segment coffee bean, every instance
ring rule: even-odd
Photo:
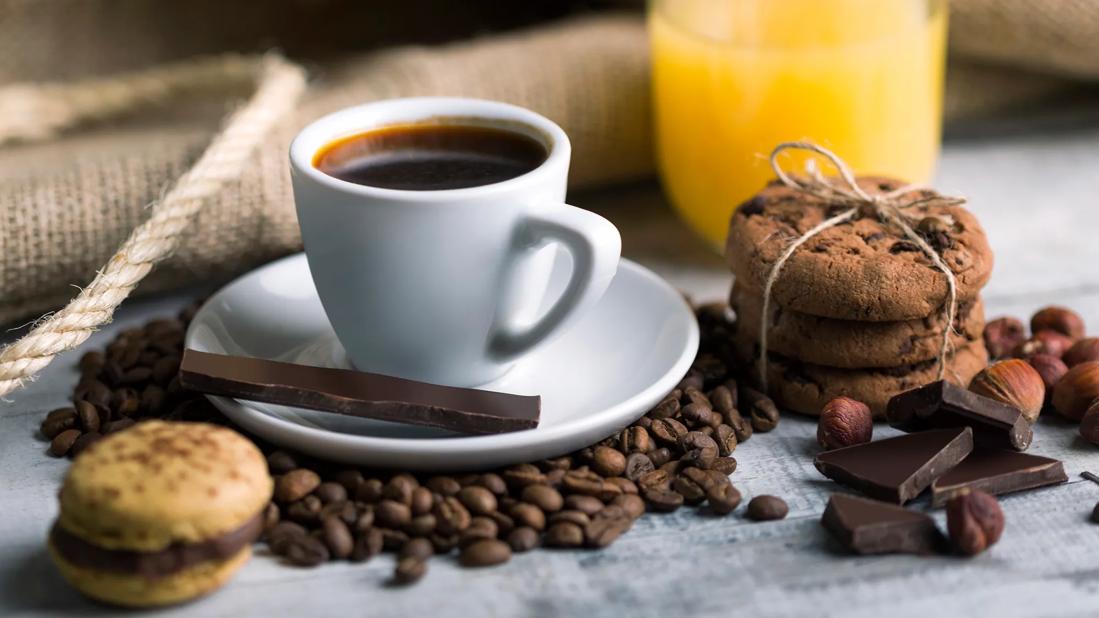
[[[97,407],[102,411],[110,411],[111,391],[109,387],[101,381],[95,380],[89,380],[78,387],[74,394],[74,403],[81,401],[86,401]]]
[[[605,480],[604,493],[600,495],[600,499],[609,500],[622,494],[628,494],[637,495],[639,492],[637,485],[632,481],[623,477],[613,477]],[[612,487],[616,490],[608,492]]]
[[[680,405],[677,397],[670,399],[666,399],[656,406],[648,415],[653,420],[668,418],[678,414],[680,410]]]
[[[482,515],[497,510],[497,501],[495,495],[487,489],[481,486],[474,485],[461,488],[457,496],[467,510],[473,514]]]
[[[98,351],[89,351],[82,355],[78,363],[78,367],[82,375],[93,377],[101,371],[105,363],[105,357],[103,353]]]
[[[526,526],[540,531],[545,528],[546,519],[543,511],[533,504],[525,502],[519,502],[510,509],[509,514],[518,526]]]
[[[77,437],[69,449],[69,453],[72,457],[76,457],[89,448],[101,439],[102,435],[96,432],[90,432],[88,433],[84,433]]]
[[[164,385],[168,384],[179,372],[181,357],[173,354],[161,358],[152,366],[151,377],[157,384]]]
[[[521,500],[533,504],[546,513],[552,513],[561,510],[564,504],[564,499],[560,493],[555,489],[546,485],[530,485],[523,489],[521,495]]]
[[[422,561],[428,560],[434,553],[434,547],[428,538],[413,538],[400,549],[398,553],[398,558],[415,558]]]
[[[456,534],[445,535],[435,532],[428,537],[435,549],[435,554],[448,554],[459,546],[460,536]]]
[[[679,383],[678,388],[683,389],[692,388],[699,389],[703,387],[704,381],[702,374],[699,372],[691,370]]]
[[[329,550],[324,543],[312,536],[305,535],[292,538],[285,552],[286,559],[295,566],[312,567],[319,565],[329,560],[330,556]]]
[[[507,535],[507,542],[512,551],[518,553],[525,552],[537,547],[539,540],[539,533],[530,527],[521,526],[514,529]]]
[[[356,533],[362,533],[370,529],[374,523],[374,506],[363,503],[355,503],[357,508],[357,518],[353,525]]]
[[[455,495],[461,490],[461,485],[453,477],[443,476],[436,476],[429,478],[426,482],[426,487],[432,491],[445,497]]]
[[[432,512],[436,519],[436,525],[439,532],[444,535],[458,534],[469,525],[471,517],[468,511],[456,497],[448,496],[434,506]]]
[[[136,424],[136,421],[130,418],[124,418],[111,421],[104,425],[101,431],[105,435],[119,432],[129,428]]]
[[[389,499],[384,499],[377,504],[374,510],[377,525],[388,528],[400,528],[410,523],[412,518],[411,510],[409,506],[401,502]]]
[[[589,524],[584,530],[585,543],[590,547],[600,548],[608,546],[632,526],[633,518],[620,506],[607,506],[594,516]]]
[[[469,567],[481,567],[497,565],[508,561],[511,557],[511,549],[507,543],[494,539],[484,539],[475,542],[463,548],[459,556],[459,561],[462,566]]]
[[[736,449],[738,443],[734,429],[730,426],[725,424],[720,424],[715,430],[713,438],[718,448],[718,453],[720,456],[727,457]]]
[[[708,409],[712,409],[712,404],[706,396],[700,389],[693,386],[691,386],[684,389],[681,402],[685,407],[692,404]]]
[[[75,408],[81,429],[86,433],[91,432],[98,432],[101,424],[100,414],[96,407],[85,401],[80,401],[75,404]]]
[[[779,412],[773,401],[763,393],[747,387],[743,387],[740,392],[749,412],[752,426],[755,431],[765,432],[773,430],[779,422]]]
[[[649,472],[655,469],[653,462],[646,454],[634,452],[627,457],[624,473],[624,477],[632,481],[636,481]]]
[[[594,451],[592,466],[595,472],[603,476],[619,476],[624,472],[626,465],[626,456],[619,451],[608,446],[599,446]]]
[[[603,490],[603,478],[598,474],[584,467],[568,471],[562,480],[562,487],[569,493],[577,493],[587,495],[599,495]]]
[[[682,495],[669,489],[661,487],[655,487],[651,488],[642,488],[642,496],[646,501],[655,511],[664,512],[671,512],[683,505],[684,499]]]
[[[761,495],[753,498],[749,502],[747,508],[747,513],[750,518],[759,521],[777,520],[785,518],[788,512],[788,507],[784,500],[778,497],[769,495]]]
[[[324,542],[330,553],[334,559],[345,559],[349,557],[354,547],[354,540],[351,533],[346,524],[340,519],[336,517],[328,517],[323,520],[322,524]]]
[[[634,494],[624,494],[612,500],[611,505],[621,508],[631,519],[636,519],[645,513],[646,508],[644,500],[638,495]]]
[[[499,511],[495,511],[486,515],[496,523],[500,536],[511,532],[516,527],[513,519],[509,516]]]
[[[682,496],[685,503],[691,505],[698,504],[705,500],[705,490],[697,483],[685,476],[677,476],[672,480],[671,489]]]
[[[74,444],[81,435],[81,431],[77,429],[67,429],[55,435],[49,446],[49,453],[56,457],[63,457],[71,450]]]
[[[690,403],[681,409],[681,417],[686,424],[691,427],[697,427],[709,425],[714,414],[711,410],[708,405],[702,405],[698,403]]]
[[[283,451],[272,451],[266,458],[269,471],[272,475],[283,475],[299,467],[297,462],[293,456]]]
[[[319,516],[322,505],[317,497],[309,495],[298,501],[291,503],[287,506],[286,513],[287,517],[292,520],[307,525],[313,525],[319,522]]]
[[[359,485],[366,481],[363,475],[359,470],[353,469],[344,469],[337,472],[333,475],[332,480],[342,486],[348,496],[354,496]]]
[[[712,405],[712,409],[723,417],[736,408],[736,399],[733,391],[724,385],[719,385],[709,392],[708,398]]]
[[[329,481],[330,482],[323,482],[312,492],[319,498],[323,504],[328,504],[346,501],[348,497],[346,489],[341,485],[337,483]]]
[[[574,523],[582,528],[586,527],[590,522],[592,518],[588,514],[578,510],[563,510],[551,515],[548,520],[548,524],[551,528],[553,524],[564,522]],[[602,511],[602,503],[599,509],[594,512]]]
[[[412,494],[418,483],[415,478],[408,474],[398,474],[392,478],[385,486],[382,493],[382,497],[389,500],[401,503],[407,506],[411,505]]]
[[[672,475],[667,471],[663,469],[656,469],[641,476],[637,481],[642,493],[647,489],[664,488],[668,487],[672,479]]]
[[[413,517],[409,524],[404,528],[410,535],[418,537],[424,537],[428,536],[435,531],[436,525],[436,517],[430,513],[425,514]]]
[[[707,490],[706,494],[707,502],[711,511],[719,515],[725,515],[735,510],[740,503],[742,499],[740,492],[730,483],[716,485]]]
[[[602,509],[604,505],[599,499],[591,496],[576,494],[565,497],[564,507],[569,510],[575,510],[590,515],[595,513]]]
[[[506,469],[501,476],[509,486],[519,489],[531,484],[545,484],[545,475],[535,466],[531,464],[520,464]]]
[[[303,498],[315,490],[320,485],[321,480],[318,474],[312,470],[304,468],[299,468],[282,475],[276,480],[274,494],[277,501],[284,503],[294,502]]]
[[[408,534],[400,530],[378,527],[374,529],[381,531],[383,542],[383,549],[389,551],[397,551],[407,543],[410,539]]]
[[[485,516],[472,517],[470,524],[459,536],[459,547],[463,547],[471,543],[481,539],[492,539],[496,538],[499,532],[496,523],[491,519]]]
[[[384,544],[383,536],[380,530],[372,528],[357,538],[351,554],[349,557],[351,561],[357,562],[361,562],[369,559],[381,552]]]
[[[730,457],[720,457],[715,460],[712,469],[727,476],[732,474],[735,472],[737,465],[737,459]]]
[[[688,433],[687,429],[683,424],[676,420],[671,418],[665,418],[654,421],[651,430],[652,435],[660,443],[669,446],[677,447],[680,439]]]
[[[427,487],[420,486],[413,490],[410,506],[413,516],[419,516],[429,513],[434,503],[434,499],[431,491]]]
[[[506,483],[500,475],[493,473],[487,473],[479,476],[476,482],[476,484],[488,490],[497,496],[503,495],[507,493],[507,487]]]
[[[409,585],[418,581],[426,574],[427,568],[427,560],[416,557],[403,557],[397,561],[394,572],[392,581],[394,585]]]
[[[274,502],[269,502],[265,508],[263,517],[264,521],[264,526],[263,528],[265,533],[271,530],[280,522],[281,514],[279,507]]]
[[[624,454],[628,455],[635,452],[644,453],[652,449],[652,443],[648,431],[643,427],[634,425],[625,429],[619,434],[618,443],[619,450]]]
[[[662,447],[653,450],[648,453],[648,457],[652,462],[654,466],[658,468],[672,459],[672,453],[667,447]]]
[[[79,424],[79,420],[76,410],[71,407],[66,407],[53,410],[49,413],[40,426],[40,431],[46,438],[51,440],[64,431],[77,428]]]
[[[371,478],[360,484],[355,493],[355,500],[371,504],[379,502],[381,500],[384,487],[382,482],[378,479]]]
[[[574,523],[563,521],[554,524],[547,531],[543,539],[543,543],[548,547],[573,548],[582,546],[584,542],[584,531],[581,527]]]

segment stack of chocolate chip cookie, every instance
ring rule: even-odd
[[[865,402],[880,416],[891,396],[936,379],[948,287],[947,278],[904,233],[869,213],[816,234],[797,249],[783,266],[773,284],[768,321],[768,391],[785,408],[816,415],[829,399],[842,394]],[[737,314],[736,347],[744,362],[750,362],[757,373],[763,304],[763,288],[774,263],[792,242],[827,218],[847,209],[775,182],[738,209],[731,220],[725,256],[736,278],[729,301]],[[958,302],[945,378],[964,385],[987,364],[988,356],[981,335],[985,320],[979,292],[990,276],[993,259],[984,232],[975,217],[962,206],[933,201],[903,210],[913,228],[937,251],[956,277]],[[859,179],[860,188],[869,193],[887,192],[903,186],[899,181],[870,177]]]

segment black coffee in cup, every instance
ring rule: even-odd
[[[321,148],[314,158],[313,165],[327,175],[356,184],[389,189],[424,191],[467,188],[497,183],[517,177],[535,169],[545,161],[548,155],[545,145],[537,139],[514,130],[469,124],[423,123],[387,126],[339,139]]]

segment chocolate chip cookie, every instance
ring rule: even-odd
[[[787,261],[773,287],[773,301],[789,309],[822,317],[863,321],[897,321],[924,318],[942,310],[948,291],[947,280],[915,243],[871,214],[826,230],[804,243]],[[741,287],[761,292],[771,267],[791,242],[824,220],[846,209],[774,182],[742,206],[731,219],[725,256]],[[993,254],[977,218],[961,206],[932,203],[904,209],[913,226],[936,251],[956,276],[959,302],[973,301],[992,273]],[[900,187],[903,183],[891,179],[868,177],[859,179],[859,185],[868,192],[885,192]],[[904,197],[918,198],[921,192],[911,192]]]
[[[939,311],[925,318],[890,322],[862,322],[825,318],[790,310],[773,303],[768,331],[768,346],[770,351],[809,363],[841,368],[895,367],[917,363],[935,358],[939,353],[944,317]],[[745,341],[759,341],[762,294],[734,286],[729,302],[737,315],[737,330]],[[979,299],[959,305],[951,341],[957,349],[980,339],[985,322],[983,306]]]
[[[769,354],[768,373],[769,393],[780,406],[793,411],[816,416],[828,401],[838,396],[847,396],[867,404],[876,417],[883,417],[887,403],[892,396],[937,380],[937,365],[935,359],[901,367],[862,369],[843,369],[805,363],[775,354]],[[983,342],[977,341],[956,350],[948,365],[946,379],[957,384],[966,385],[988,362],[988,355]],[[751,364],[753,375],[758,371],[757,350],[755,344],[738,342],[737,351],[742,362]]]

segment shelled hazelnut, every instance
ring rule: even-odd
[[[1009,355],[1026,340],[1026,332],[1024,324],[1019,320],[1013,317],[1003,317],[989,321],[985,326],[983,336],[990,355],[994,358],[1001,358]]]
[[[1017,346],[1013,352],[1013,356],[1024,359],[1037,354],[1048,354],[1060,358],[1073,344],[1073,340],[1064,334],[1057,331],[1047,329],[1037,331],[1027,340]]]
[[[947,525],[950,539],[956,550],[965,555],[977,555],[998,541],[1002,534],[1005,524],[1004,515],[998,501],[986,492],[974,490],[962,494],[950,500],[946,505]]]
[[[826,403],[821,412],[818,423],[817,440],[821,447],[830,450],[868,442],[872,439],[873,420],[871,411],[865,403],[846,397],[838,397]]]
[[[1099,396],[1099,361],[1089,361],[1077,365],[1069,370],[1055,386],[1052,398],[1052,403],[1056,411],[1063,416],[1071,420],[1077,421],[1081,420],[1087,410]]]
[[[1095,337],[1090,337],[1078,340],[1075,344],[1066,351],[1062,359],[1069,368],[1083,362],[1099,360],[1099,338]]]
[[[975,376],[969,386],[969,390],[980,395],[999,401],[1019,409],[1031,424],[1036,420],[1042,409],[1045,399],[1045,384],[1039,372],[1026,361],[1019,359],[1009,359],[993,363]]]
[[[1038,311],[1031,317],[1031,330],[1034,334],[1044,330],[1051,330],[1062,334],[1074,340],[1084,337],[1086,333],[1085,323],[1079,314],[1067,308],[1059,306],[1049,306]]]

